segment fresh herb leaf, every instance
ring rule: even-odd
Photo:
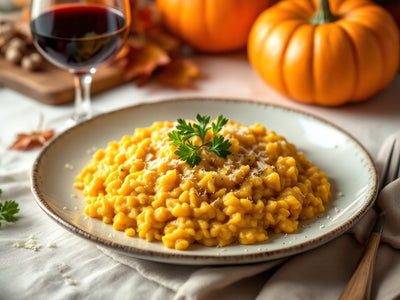
[[[10,200],[3,202],[2,204],[0,201],[0,228],[1,226],[1,221],[5,221],[10,223],[18,220],[16,216],[15,216],[19,211],[18,203],[14,201]]]
[[[219,115],[217,119],[217,123],[212,123],[212,130],[214,135],[216,135],[228,121],[229,120],[222,117],[224,116],[220,115]]]
[[[196,117],[197,123],[187,122],[182,119],[178,119],[176,129],[178,130],[171,131],[168,135],[174,146],[178,146],[178,148],[174,153],[183,161],[185,161],[192,167],[200,164],[201,160],[198,150],[203,147],[208,147],[207,150],[225,159],[232,153],[228,150],[231,145],[230,140],[225,140],[223,136],[217,134],[228,121],[229,120],[220,115],[217,118],[216,123],[212,122],[210,127],[209,125],[210,121],[210,116],[202,116],[197,113]],[[201,145],[195,146],[190,140],[193,136],[198,136],[201,140]],[[211,141],[206,142],[206,135],[209,130],[212,130],[213,136]]]
[[[174,146],[179,146],[181,144],[182,140],[181,134],[177,131],[173,131],[168,134],[169,137],[172,141]]]
[[[199,154],[197,152],[197,147],[192,145],[193,144],[181,144],[175,152],[176,156],[177,154],[181,160],[185,161],[192,167],[196,166],[197,165],[201,162],[201,158]]]
[[[0,203],[0,220],[4,220],[8,222],[15,222],[17,219],[14,215],[18,213],[19,212],[18,203],[14,202],[16,201],[9,200],[2,203]]]
[[[210,117],[208,116],[202,116],[198,114],[197,113],[196,118],[199,123],[200,124],[194,124],[194,127],[197,129],[199,137],[200,137],[203,143],[205,142],[205,138],[206,134],[211,128],[212,127],[207,126],[210,121]]]
[[[231,152],[227,150],[231,145],[231,144],[228,140],[224,140],[223,136],[214,136],[212,142],[209,147],[208,150],[208,151],[212,152],[221,157],[225,159],[226,159],[229,154],[231,154]]]
[[[14,216],[19,212],[19,208],[18,203],[14,202],[16,201],[9,200],[4,202],[5,203],[0,202],[0,228],[1,226],[1,221],[12,222],[16,222],[18,217]],[[0,198],[2,194],[2,191],[0,188]]]

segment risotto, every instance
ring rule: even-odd
[[[150,127],[136,129],[132,136],[125,136],[118,142],[110,142],[106,148],[97,151],[76,179],[75,187],[82,190],[86,203],[85,213],[90,217],[97,218],[132,237],[138,236],[149,241],[162,241],[166,247],[182,250],[186,249],[193,243],[200,243],[207,246],[225,246],[233,243],[252,244],[267,241],[269,233],[295,233],[298,229],[299,221],[309,219],[324,211],[324,206],[330,199],[330,184],[326,175],[316,167],[291,143],[281,136],[259,124],[249,126],[229,121],[219,133],[231,143],[229,150],[231,154],[224,159],[204,149],[198,150],[202,160],[200,164],[192,168],[175,154],[176,148],[167,135],[173,130],[176,124],[166,121],[153,123]],[[207,132],[206,138],[211,140],[211,132]],[[194,136],[193,143],[198,142]]]

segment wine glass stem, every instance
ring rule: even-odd
[[[91,95],[90,95],[92,79],[92,74],[96,71],[92,70],[88,73],[74,73],[75,99],[75,104],[74,102],[75,110],[72,119],[77,122],[91,118],[92,114],[91,103]]]

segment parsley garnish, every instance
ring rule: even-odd
[[[0,228],[1,226],[1,221],[12,222],[16,222],[18,218],[14,216],[19,212],[18,202],[17,204],[15,201],[9,200],[4,202],[5,203],[0,202]],[[0,188],[0,196],[1,198],[2,191]]]
[[[228,150],[231,145],[230,140],[225,140],[223,136],[217,134],[228,121],[229,120],[220,115],[219,115],[215,123],[213,122],[209,127],[210,117],[197,114],[196,119],[198,123],[187,122],[182,119],[178,119],[176,129],[168,134],[169,137],[172,141],[174,146],[178,146],[178,149],[174,153],[178,156],[180,160],[185,161],[192,167],[200,164],[201,160],[198,150],[203,147],[208,146],[207,151],[212,152],[225,159],[231,152]],[[198,146],[194,145],[190,139],[195,136],[200,137],[202,143]],[[212,130],[213,136],[212,140],[205,142],[206,135],[209,130]]]

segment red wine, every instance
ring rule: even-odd
[[[113,57],[120,49],[128,32],[125,19],[119,11],[103,7],[77,4],[78,5],[62,5],[55,8],[40,15],[31,21],[31,29],[34,42],[42,54],[54,64],[60,67],[76,71],[86,71],[91,68],[104,63]]]

